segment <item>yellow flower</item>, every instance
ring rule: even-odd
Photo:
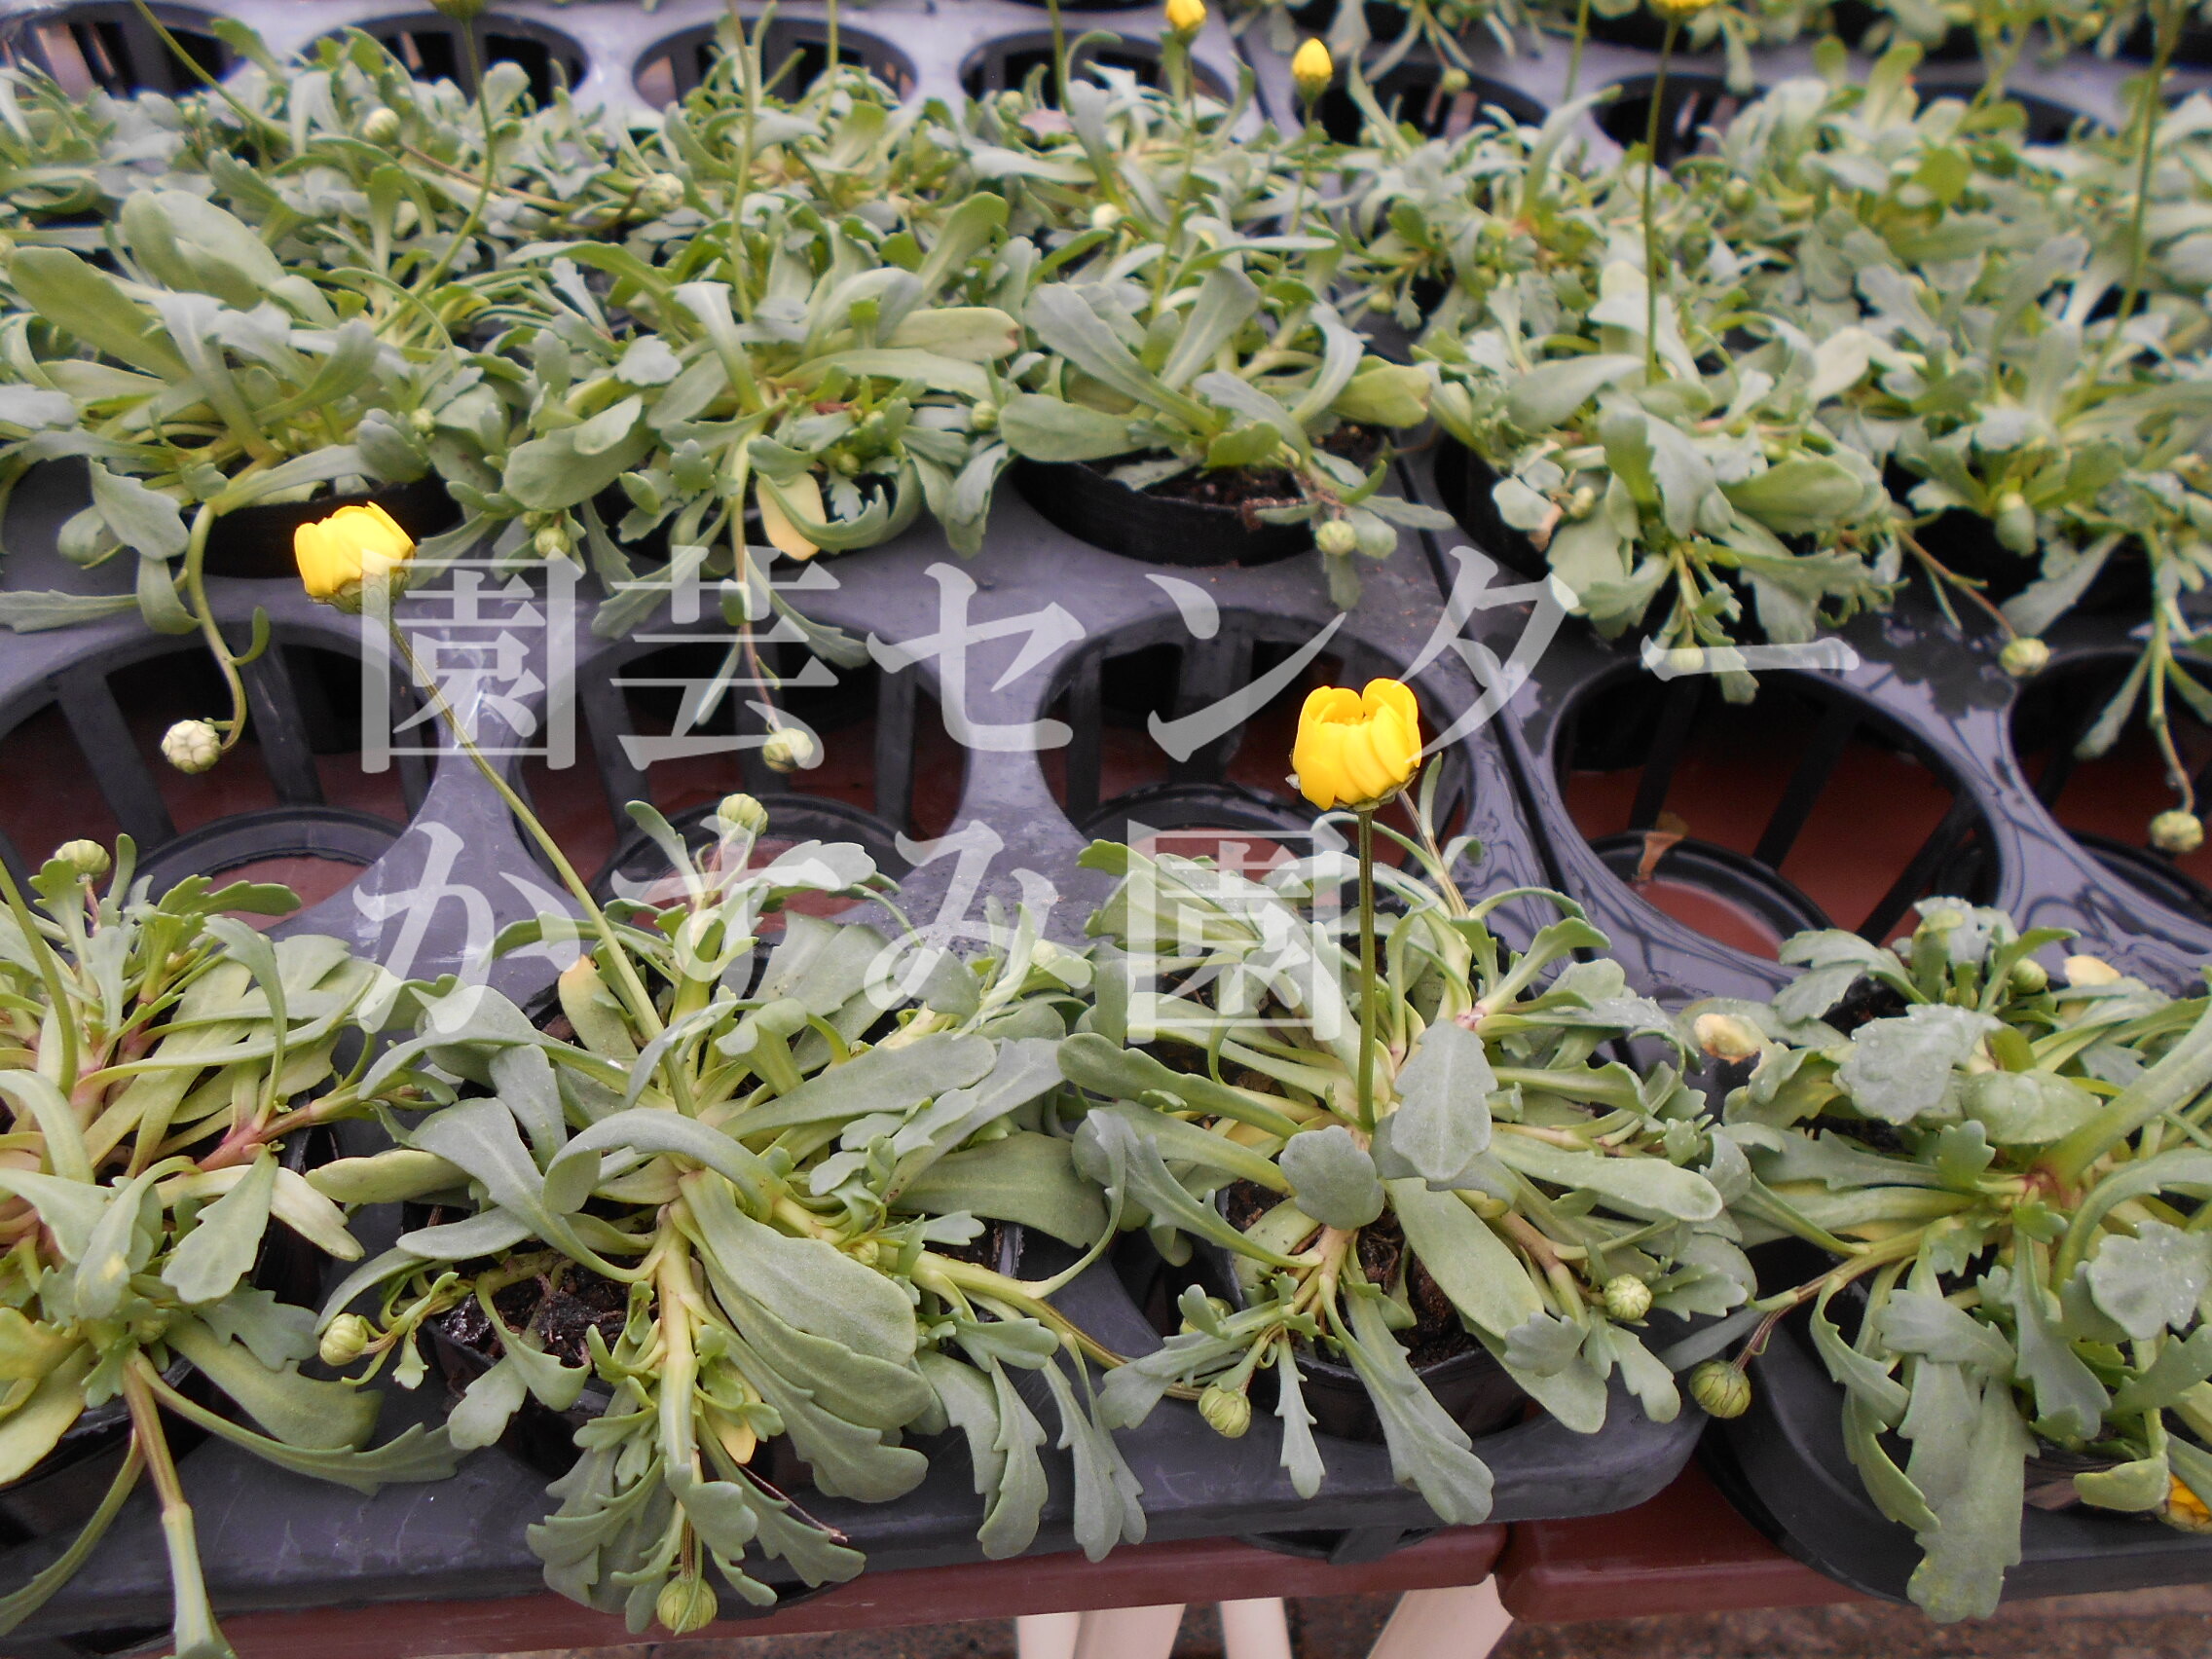
[[[1299,47],[1292,60],[1291,70],[1294,82],[1301,96],[1309,103],[1317,99],[1333,81],[1334,62],[1327,47],[1319,37],[1311,37]]]
[[[1720,0],[1650,0],[1651,8],[1662,18],[1677,19],[1686,18],[1711,8]]]
[[[415,552],[416,542],[381,506],[371,503],[342,507],[325,519],[299,526],[295,533],[295,555],[303,585],[312,599],[350,611],[358,611],[363,583],[388,584],[395,589],[404,586],[404,568]]]
[[[2212,1511],[2194,1492],[2178,1478],[2171,1478],[2167,1498],[2158,1511],[2159,1518],[2178,1530],[2194,1533],[2212,1532]]]
[[[1178,37],[1186,41],[1192,39],[1202,29],[1207,18],[1207,10],[1202,0],[1166,0],[1164,15],[1169,30]]]
[[[1376,678],[1358,694],[1346,687],[1322,687],[1310,692],[1303,707],[1292,759],[1301,793],[1324,812],[1341,804],[1361,811],[1376,809],[1399,793],[1419,771],[1422,745],[1418,705],[1411,689],[1399,681]]]

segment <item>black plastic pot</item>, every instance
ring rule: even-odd
[[[1487,461],[1448,434],[1439,433],[1433,452],[1434,484],[1444,506],[1474,540],[1478,548],[1514,574],[1528,580],[1542,580],[1549,572],[1548,559],[1524,533],[1506,524],[1498,512],[1493,492],[1500,477]]]
[[[1549,112],[1541,102],[1509,84],[1487,77],[1474,77],[1460,93],[1447,95],[1439,88],[1444,66],[1426,57],[1413,57],[1396,64],[1372,87],[1377,106],[1430,137],[1453,136],[1481,121],[1486,108],[1501,108],[1519,124],[1540,126]],[[1358,143],[1366,117],[1342,84],[1332,84],[1317,102],[1317,113],[1326,131],[1340,142]]]
[[[1831,1578],[1875,1597],[1901,1602],[1921,1554],[1909,1530],[1887,1519],[1872,1503],[1848,1456],[1840,1420],[1844,1392],[1829,1377],[1811,1341],[1808,1310],[1802,1309],[1782,1321],[1763,1354],[1751,1362],[1752,1403],[1743,1418],[1712,1424],[1700,1450],[1707,1470],[1748,1520],[1789,1554]],[[2148,1516],[2125,1515],[2079,1504],[2053,1510],[2029,1506],[2023,1516],[2020,1562],[2006,1574],[2005,1601],[2059,1595],[2119,1591],[2212,1578],[2212,1537],[2183,1533]],[[2030,1466],[2030,1486],[2070,1473],[2062,1461],[2047,1456]]]
[[[1021,461],[1012,470],[1012,478],[1025,500],[1056,528],[1107,551],[1152,564],[1193,567],[1262,566],[1293,558],[1314,545],[1309,524],[1277,525],[1246,520],[1239,510],[1137,492],[1109,478],[1095,463],[1049,463]]]
[[[249,505],[221,517],[210,530],[203,569],[208,575],[264,579],[298,577],[293,535],[300,526],[320,520],[346,506],[379,505],[418,541],[452,528],[460,521],[461,511],[435,474],[409,484],[387,486],[368,494],[320,496],[306,501]]]
[[[1952,509],[1939,514],[1918,533],[1918,539],[1932,557],[1955,574],[1980,583],[1986,597],[1999,606],[2022,592],[2042,575],[2040,556],[2016,554],[1999,542],[1988,519],[1966,509]],[[2072,609],[2079,616],[2138,618],[2148,613],[2152,601],[2150,567],[2139,546],[2131,541],[2115,549]],[[1908,476],[1890,480],[1892,495],[1900,498],[1913,482]]]

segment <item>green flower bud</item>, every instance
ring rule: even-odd
[[[1001,92],[997,100],[997,111],[1003,121],[1012,122],[1019,121],[1024,112],[1024,101],[1020,92],[1010,89]]]
[[[387,107],[378,107],[367,115],[362,124],[361,134],[366,142],[382,147],[390,147],[399,137],[403,127],[398,113]]]
[[[376,1334],[367,1318],[357,1314],[344,1313],[333,1320],[320,1339],[318,1353],[324,1363],[334,1368],[342,1368],[351,1363],[367,1350]]]
[[[1613,1319],[1625,1322],[1640,1321],[1649,1312],[1653,1299],[1649,1286],[1636,1275],[1625,1273],[1609,1279],[1603,1288],[1603,1301],[1607,1313]]]
[[[1456,95],[1466,91],[1470,85],[1470,77],[1464,69],[1454,66],[1445,70],[1439,79],[1439,90],[1447,95]]]
[[[1752,191],[1749,182],[1741,177],[1730,179],[1723,188],[1723,202],[1728,208],[1735,211],[1741,211],[1752,202]]]
[[[1362,554],[1375,559],[1386,558],[1397,549],[1398,541],[1397,532],[1386,523],[1378,519],[1370,519],[1358,526],[1356,532],[1357,550]]]
[[[686,1635],[713,1623],[719,1612],[719,1601],[714,1589],[702,1578],[681,1576],[671,1580],[663,1589],[655,1602],[655,1617],[672,1635]]]
[[[2022,995],[2034,995],[2043,992],[2049,983],[2048,971],[2032,958],[2023,958],[2013,966],[2010,975],[2011,986]]]
[[[772,771],[789,773],[815,765],[819,759],[819,746],[811,733],[796,727],[779,727],[768,734],[762,746],[762,758]]]
[[[419,407],[409,413],[408,419],[409,424],[418,435],[427,436],[434,432],[437,423],[437,419],[434,413],[427,409]]]
[[[571,537],[565,527],[557,523],[549,523],[540,528],[533,538],[533,548],[538,557],[548,561],[567,558],[571,545]]]
[[[1225,1437],[1233,1439],[1240,1437],[1248,1430],[1252,1415],[1249,1399],[1242,1390],[1226,1387],[1217,1382],[1204,1389],[1199,1401],[1200,1414],[1209,1426]]]
[[[656,172],[649,175],[639,188],[636,205],[650,216],[662,216],[683,204],[686,193],[683,180],[677,174],[669,172]]]
[[[977,431],[990,431],[997,427],[1001,413],[1000,407],[997,403],[985,400],[975,404],[971,411],[971,426]]]
[[[2041,639],[2033,636],[2021,635],[2009,640],[2001,651],[1999,661],[2004,672],[2016,679],[2029,679],[2039,674],[2047,666],[2050,656],[2049,646]]]
[[[111,866],[111,859],[107,849],[94,840],[75,839],[59,845],[53,854],[53,858],[69,866],[83,878],[92,879],[106,873]]]
[[[1347,521],[1341,519],[1328,519],[1318,526],[1315,532],[1315,542],[1320,551],[1331,556],[1346,556],[1356,550],[1358,543],[1357,533]]]
[[[2034,511],[2018,492],[2008,492],[1999,498],[1993,528],[2000,543],[2012,552],[2023,555],[2032,554],[2038,546],[2037,523]]]
[[[765,829],[768,821],[767,810],[755,796],[740,793],[723,797],[717,807],[717,815],[734,830],[757,837]]]
[[[1118,226],[1124,217],[1124,210],[1119,205],[1110,203],[1100,204],[1092,210],[1089,219],[1091,229],[1099,231],[1111,230]]]
[[[1751,1386],[1747,1376],[1733,1364],[1716,1359],[1699,1365],[1691,1375],[1690,1389],[1693,1400],[1712,1417],[1724,1419],[1740,1417],[1748,1410],[1751,1397]]]
[[[2193,813],[2179,809],[2169,809],[2154,818],[2150,827],[2151,843],[2157,851],[2174,856],[2186,856],[2196,852],[2204,843],[2204,828],[2198,817]]]
[[[215,765],[221,755],[221,739],[214,726],[205,720],[188,719],[173,723],[164,735],[160,746],[163,756],[176,769],[189,775],[204,773]]]

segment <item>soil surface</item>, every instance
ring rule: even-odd
[[[494,1294],[493,1303],[509,1329],[535,1331],[547,1350],[571,1367],[589,1359],[587,1331],[596,1326],[610,1348],[620,1334],[627,1319],[628,1288],[578,1267],[567,1266],[555,1276],[520,1281]],[[502,1343],[473,1297],[441,1315],[435,1324],[456,1345],[495,1359],[502,1355]]]
[[[1276,504],[1294,504],[1304,499],[1304,494],[1291,471],[1278,467],[1236,467],[1212,470],[1194,468],[1150,487],[1143,494],[1204,505],[1238,509]],[[1371,467],[1384,445],[1382,433],[1369,428],[1346,425],[1322,439],[1318,447],[1364,467]],[[1117,458],[1116,465],[1134,458]]]
[[[1416,1257],[1410,1259],[1402,1230],[1393,1212],[1387,1210],[1374,1223],[1358,1231],[1357,1249],[1362,1272],[1372,1283],[1394,1286],[1405,1269],[1410,1268],[1406,1294],[1418,1319],[1411,1329],[1397,1333],[1415,1367],[1430,1366],[1475,1349],[1478,1344],[1466,1331],[1454,1305]],[[1237,1181],[1228,1188],[1224,1213],[1240,1230],[1248,1229],[1280,1199],[1253,1182]]]

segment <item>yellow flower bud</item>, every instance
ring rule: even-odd
[[[1717,4],[1720,0],[1650,0],[1654,12],[1662,18],[1679,19],[1694,16]]]
[[[787,773],[815,766],[819,759],[819,745],[809,732],[796,727],[779,727],[768,734],[763,743],[762,758],[772,771]]]
[[[1393,798],[1410,783],[1420,765],[1422,744],[1418,704],[1411,688],[1393,679],[1375,679],[1358,694],[1346,687],[1320,687],[1309,693],[1302,710],[1292,758],[1301,793],[1323,812],[1341,805],[1359,811],[1372,811]]]
[[[2160,852],[2179,857],[2194,853],[2202,846],[2205,838],[2204,827],[2196,814],[2179,809],[2170,809],[2156,815],[2150,827],[2150,837],[2153,847]]]
[[[1291,71],[1295,86],[1302,98],[1310,104],[1327,90],[1334,78],[1334,61],[1329,50],[1319,37],[1310,37],[1300,46],[1293,57]]]
[[[2049,661],[2050,651],[2046,643],[2035,636],[2016,636],[2007,642],[2000,654],[2000,666],[2008,675],[2017,679],[2028,679],[2040,674]]]
[[[1697,1016],[1692,1023],[1692,1034],[1699,1048],[1709,1055],[1726,1061],[1737,1061],[1756,1055],[1763,1046],[1763,1035],[1749,1022],[1737,1016],[1715,1013],[1708,1013]]]
[[[1241,1437],[1249,1427],[1252,1412],[1248,1396],[1241,1390],[1214,1383],[1202,1392],[1199,1402],[1200,1417],[1217,1432],[1230,1439]]]
[[[754,795],[740,793],[725,796],[717,806],[717,814],[732,831],[756,836],[765,830],[768,820],[767,810]]]
[[[395,592],[404,588],[405,569],[417,548],[413,538],[379,504],[371,504],[344,506],[326,518],[299,526],[295,533],[295,555],[304,587],[311,598],[350,612],[359,611],[363,584],[386,585]]]
[[[2172,1478],[2168,1496],[2157,1512],[2159,1519],[2168,1525],[2186,1532],[2196,1533],[2212,1532],[2212,1509],[2189,1487],[2178,1478]]]
[[[2099,957],[2085,954],[2079,954],[2066,957],[2063,968],[2069,985],[2079,987],[2098,987],[2115,983],[2122,977],[2118,969]]]
[[[1192,39],[1203,28],[1208,14],[1202,0],[1166,0],[1164,14],[1168,29],[1176,36],[1185,41]]]

